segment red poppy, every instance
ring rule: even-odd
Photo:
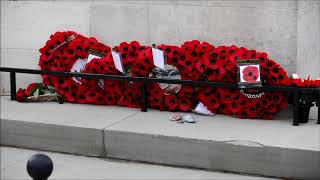
[[[241,112],[237,113],[237,118],[241,119],[245,119],[248,118],[247,112],[239,111]]]
[[[78,88],[77,95],[77,102],[81,104],[85,104],[89,102],[87,100],[86,97],[86,90],[83,88],[79,89]],[[81,85],[80,87],[82,87]]]
[[[233,99],[232,95],[228,92],[229,91],[225,89],[221,91],[220,92],[220,96],[221,102],[226,103],[232,103]]]
[[[134,51],[139,51],[140,47],[140,43],[137,41],[132,41],[131,40],[130,45]]]
[[[256,104],[252,103],[251,106],[247,107],[247,112],[248,118],[256,118],[257,116],[257,111],[254,105]]]
[[[74,42],[71,42],[75,44],[75,48],[76,54],[79,58],[83,59],[87,57],[87,53],[86,48],[83,43],[82,44],[80,39],[76,40],[72,41]]]
[[[114,64],[114,63],[111,53],[107,53],[109,54],[107,56],[100,59],[101,65],[103,67],[106,74],[115,75],[119,75],[120,73],[121,72],[117,70]]]
[[[119,52],[121,53],[125,53],[129,51],[130,45],[126,42],[121,42],[119,46]]]
[[[178,106],[181,111],[189,111],[191,108],[192,104],[189,98],[185,97],[181,97],[183,98],[179,98],[178,105],[180,106]]]
[[[271,120],[273,119],[273,117],[271,113],[266,112],[265,111],[261,117],[262,119]]]
[[[207,103],[205,104],[210,111],[215,112],[216,112],[216,111],[220,106],[219,100],[218,99],[214,94],[210,94],[208,98]]]
[[[217,46],[219,47],[215,48],[214,52],[215,50],[215,54],[216,53],[219,55],[225,55],[227,52],[227,47],[225,46]]]
[[[94,105],[104,105],[105,103],[104,96],[100,93],[98,93],[96,97],[96,101],[93,102]]]
[[[24,101],[28,96],[26,95],[27,93],[26,94],[25,89],[19,88],[19,89],[16,94],[16,100],[20,102]]]
[[[268,56],[268,54],[264,52],[260,53],[261,52],[257,52],[255,56],[255,58],[260,60],[260,62],[267,60]]]
[[[268,78],[268,81],[267,81],[269,85],[278,85],[279,84],[279,80],[278,77],[271,74],[270,74]]]
[[[54,86],[58,88],[64,88],[69,86],[71,82],[70,83],[71,79],[70,78],[64,77],[56,77],[54,80]]]
[[[249,60],[252,59],[256,59],[256,54],[257,54],[256,50],[248,50],[247,52],[247,56]]]
[[[46,75],[42,75],[42,77],[44,85],[49,86],[53,86],[53,81],[52,76]]]
[[[45,46],[48,51],[50,51],[54,50],[56,46],[54,42],[55,38],[53,36],[52,39],[51,39],[47,41]]]
[[[271,70],[270,68],[271,72],[270,70],[271,74],[272,75],[276,77],[278,77],[278,75],[279,75],[281,70],[280,69],[278,65],[274,66]]]
[[[218,59],[218,54],[214,52],[210,52],[212,53],[206,54],[201,58],[203,58],[202,61],[206,66],[208,68],[213,69],[217,69],[219,68]]]
[[[227,115],[233,115],[232,111],[231,111],[229,107],[228,109],[228,104],[221,104],[218,109],[217,112],[218,113],[224,114]]]
[[[87,91],[86,94],[86,100],[88,103],[92,103],[96,101],[97,100],[97,96],[98,96],[96,91],[95,91],[91,89],[92,90]]]
[[[206,66],[204,62],[204,61],[201,60],[203,59],[199,60],[199,61],[195,63],[195,69],[201,74],[203,74],[206,70]]]
[[[235,45],[230,45],[232,46],[227,47],[227,53],[230,55],[232,55],[236,53],[239,48]]]
[[[273,103],[271,103],[268,107],[268,112],[272,113],[276,113],[278,110],[277,111],[277,106]]]
[[[193,62],[191,58],[190,60],[190,55],[188,58],[188,55],[184,61],[179,61],[178,64],[178,69],[184,72],[184,73],[189,72],[191,72],[193,68],[193,63],[191,62]]]
[[[138,75],[138,76],[142,76],[147,77],[154,67],[155,67],[153,63],[153,59],[152,55],[151,48],[147,48],[147,49],[140,51],[136,61],[132,66],[131,69],[132,73]]]
[[[227,108],[234,114],[238,113],[238,111],[239,113],[241,109],[239,104],[237,104],[239,103],[235,101],[231,102],[233,103],[227,104]]]
[[[264,60],[266,61],[261,61],[260,66],[261,64],[261,68],[262,67],[269,69],[270,72],[276,64],[273,60]]]
[[[73,91],[69,91],[68,93],[65,93],[65,101],[72,102],[76,102],[77,100],[77,91],[71,90]]]
[[[207,103],[209,100],[208,96],[209,98],[210,94],[214,93],[213,92],[213,88],[207,87],[205,88],[201,88],[198,93],[198,97],[199,101],[203,102],[204,104],[208,104]]]
[[[274,92],[273,94],[272,92],[272,102],[277,105],[281,103],[282,101],[282,97],[283,97],[282,93],[278,92]]]
[[[159,108],[162,103],[162,97],[164,97],[160,94],[154,94],[150,93],[150,96],[148,98],[148,105],[152,108]]]
[[[164,96],[164,102],[165,108],[166,106],[168,110],[172,111],[176,110],[176,109],[178,106],[178,99],[176,95],[168,95]]]
[[[31,83],[31,85],[30,83],[25,91],[26,94],[28,95],[32,95],[33,93],[37,88],[37,83]]]
[[[77,48],[76,44],[70,44],[64,53],[65,56],[69,59],[70,59],[76,56],[77,52],[76,48]]]
[[[247,107],[249,103],[248,98],[244,96],[240,96],[239,101],[238,101],[241,108],[246,108]]]
[[[40,55],[40,61],[44,61],[48,62],[49,60],[53,58],[54,54],[49,52],[46,52]]]
[[[244,68],[243,71],[243,79],[248,82],[256,82],[259,76],[258,72],[259,74],[259,72],[258,68],[255,66],[248,66]]]
[[[116,99],[114,95],[113,94],[109,94],[107,93],[104,97],[104,101],[106,105],[115,105],[116,103]]]

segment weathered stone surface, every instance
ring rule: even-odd
[[[298,74],[302,77],[306,78],[310,75],[312,79],[320,78],[320,1],[299,1],[298,18],[298,37],[297,42],[298,46],[297,59],[298,59],[297,64],[297,68]]]
[[[118,45],[120,42],[136,40],[142,44],[150,44],[149,32],[148,17],[148,8],[146,5],[132,4],[93,4],[91,7],[91,35],[97,38],[102,42],[112,46]]]
[[[103,130],[59,125],[38,123],[21,121],[9,120],[1,119],[1,145],[6,146],[10,146],[27,148],[45,150],[62,152],[75,154],[95,156],[103,156],[102,137],[102,131]]]
[[[117,131],[108,131],[107,129],[105,143],[106,145],[107,157],[158,163],[191,167],[204,168],[214,170],[221,170],[246,173],[289,178],[312,179],[316,179],[320,178],[320,174],[318,170],[320,167],[320,155],[319,151],[312,151],[293,149],[285,149],[276,147],[262,146],[255,147],[241,144],[235,145],[228,143],[208,140],[190,139],[180,137],[133,133]]]
[[[73,30],[85,35],[90,35],[90,13],[88,4],[69,2],[57,2],[51,1],[47,2],[9,1],[1,1],[1,48],[26,49],[32,49],[37,50],[43,46],[50,35],[56,31]]]
[[[39,54],[37,50],[15,49],[1,49],[1,66],[6,67],[14,67],[32,69],[38,69],[38,64]],[[29,83],[34,82],[40,82],[41,80],[41,76],[37,75],[23,74],[16,74],[16,79],[17,87],[26,87]],[[1,77],[0,75],[1,81],[1,90],[0,94],[3,95],[9,95],[10,93],[10,77],[9,73],[5,72],[1,72]]]

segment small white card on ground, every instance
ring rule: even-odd
[[[112,55],[115,66],[117,70],[118,70],[124,74],[125,74],[125,72],[121,58],[119,53],[118,53],[114,51],[112,51]]]
[[[164,53],[163,51],[156,48],[152,48],[152,52],[154,64],[155,66],[161,68],[161,69],[165,69],[164,64],[165,66],[165,58]]]

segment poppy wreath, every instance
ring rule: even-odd
[[[204,88],[200,88],[198,92],[198,99],[212,112],[235,116],[242,119],[247,118],[253,118],[272,119],[274,114],[286,107],[287,101],[287,97],[282,92],[267,92],[261,93],[261,95],[254,98],[247,96],[238,90],[206,87]],[[234,45],[230,46],[219,46],[210,51],[203,56],[204,68],[205,80],[208,81],[230,83],[237,83],[237,65],[236,61],[239,59],[260,59],[261,73],[265,85],[285,85],[289,83],[289,79],[286,73],[280,65],[269,59],[266,53],[257,52],[254,50],[249,50],[243,47],[238,47]],[[256,81],[255,73],[256,75],[257,69],[249,66],[244,73],[244,78],[248,81]]]
[[[87,58],[89,49],[99,52],[102,54],[106,54],[110,52],[110,47],[107,46],[99,42],[93,37],[88,38],[76,33],[72,31],[68,31],[64,32],[57,32],[50,36],[50,39],[46,43],[44,47],[39,50],[40,52],[39,67],[40,65],[41,70],[45,70],[57,72],[70,72],[73,65],[79,58],[83,59]],[[95,86],[90,86],[94,84],[94,80],[90,80],[82,79],[83,84],[79,83],[75,81],[70,77],[59,77],[55,76],[43,75],[43,83],[47,86],[53,86],[63,99],[68,102],[86,104],[84,103],[101,104],[105,104],[103,96],[104,92],[100,89]],[[103,73],[103,67],[100,61],[94,59],[91,63],[87,64],[87,65],[83,72]]]
[[[180,46],[161,44],[156,47],[163,50],[168,64],[178,68],[182,80],[210,81],[214,82],[237,83],[237,60],[242,59],[260,59],[261,78],[264,85],[275,85],[306,87],[319,87],[319,80],[314,80],[290,79],[282,67],[277,63],[269,58],[267,53],[251,50],[233,45],[229,46],[215,46],[209,43],[195,40],[185,42]],[[148,97],[148,106],[155,109],[173,111],[190,111],[196,106],[198,102],[202,102],[211,112],[231,115],[240,118],[256,118],[271,119],[275,114],[286,106],[287,98],[282,92],[265,92],[254,98],[238,90],[208,87],[195,87],[183,85],[178,93],[166,95],[157,83],[149,83],[147,87]],[[111,48],[99,42],[93,37],[88,38],[71,31],[65,32],[57,32],[50,36],[44,47],[39,50],[40,54],[39,65],[41,70],[45,70],[59,72],[70,72],[75,62],[79,59],[86,59],[88,56],[88,50],[94,50],[104,55],[100,59],[96,58],[87,63],[81,73],[88,73],[118,75],[122,75],[115,67],[111,52]],[[141,107],[141,84],[138,82],[129,82],[110,80],[102,80],[86,78],[81,78],[80,82],[75,81],[70,77],[58,77],[43,75],[43,84],[54,87],[56,90],[65,101],[73,103],[90,104],[116,105],[137,108]],[[118,52],[121,56],[126,74],[135,77],[150,77],[151,72],[155,67],[153,62],[152,49],[150,46],[144,46],[135,40],[130,42],[122,42],[117,46],[113,47],[113,50]],[[258,72],[253,68],[248,68],[244,74],[247,81],[255,81],[254,75]]]

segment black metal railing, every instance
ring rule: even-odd
[[[159,83],[178,84],[194,86],[202,86],[221,87],[225,88],[238,89],[238,85],[233,83],[212,82],[200,81],[185,80],[173,79],[151,78],[141,77],[133,77],[117,75],[92,74],[88,73],[59,72],[46,71],[31,69],[13,68],[5,67],[0,67],[0,71],[10,73],[10,84],[11,100],[16,100],[16,73],[34,74],[49,75],[55,76],[74,77],[92,78],[99,79],[117,80],[128,81],[140,82],[142,84],[141,91],[142,95],[141,104],[141,111],[146,113],[147,109],[147,83]],[[320,95],[320,88],[300,88],[296,87],[276,86],[264,86],[260,87],[254,87],[262,91],[277,91],[286,92],[292,96],[293,114],[293,125],[298,127],[299,123],[299,99],[301,93],[309,93],[313,94]],[[320,110],[318,105],[318,124],[320,124]]]

